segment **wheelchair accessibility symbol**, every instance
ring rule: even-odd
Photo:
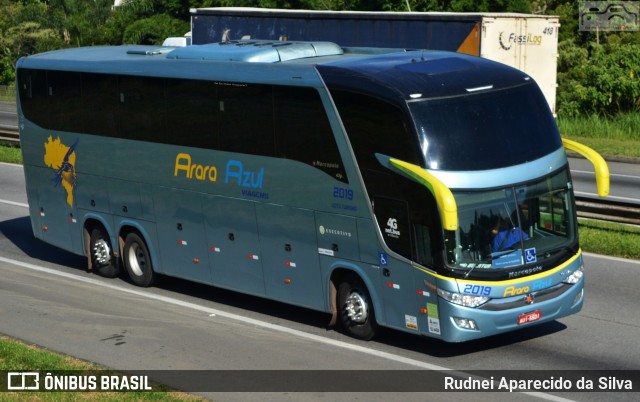
[[[380,254],[379,252],[379,257],[380,265],[385,266],[388,264],[388,257],[386,253],[381,252]]]
[[[536,251],[536,249],[535,248],[531,248],[529,249],[525,249],[525,263],[530,264],[528,263],[533,263],[537,262]]]

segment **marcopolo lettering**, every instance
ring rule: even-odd
[[[194,179],[203,181],[206,180],[213,182],[217,182],[217,167],[210,165],[204,165],[192,163],[191,155],[186,153],[179,153],[176,157],[174,171],[174,176],[178,176],[179,172],[183,172],[183,173],[187,179]]]
[[[235,180],[238,185],[242,187],[259,189],[263,187],[264,168],[260,168],[259,172],[254,172],[245,170],[241,161],[235,160],[229,160],[226,166],[225,180],[225,184],[232,182]]]

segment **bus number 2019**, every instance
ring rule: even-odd
[[[480,285],[466,284],[463,290],[463,293],[468,294],[485,296],[489,296],[492,288],[489,286],[482,286]]]

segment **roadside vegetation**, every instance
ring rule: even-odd
[[[621,159],[634,158],[640,159],[640,113],[627,113],[618,115],[614,118],[602,116],[595,114],[588,116],[558,117],[557,122],[562,136],[582,143],[596,150],[604,156],[615,156]]]
[[[98,371],[108,374],[113,374],[104,368],[75,358],[54,353],[34,345],[30,345],[4,336],[0,336],[0,371],[4,372],[11,371],[61,370]],[[169,402],[178,401],[201,401],[202,399],[189,394],[174,391],[165,386],[153,384],[153,388],[160,391],[138,392],[134,391],[128,392],[15,392],[0,392],[0,401],[103,401],[165,401]]]
[[[22,157],[20,148],[18,144],[8,142],[4,143],[0,142],[0,162],[18,164],[22,164]]]
[[[607,222],[587,219],[579,219],[579,229],[580,243],[582,250],[600,254],[640,260],[640,226],[628,225]]]

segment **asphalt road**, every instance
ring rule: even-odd
[[[32,238],[21,167],[0,164],[0,333],[119,370],[343,370],[358,373],[362,370],[459,370],[462,377],[472,370],[541,370],[553,374],[555,370],[640,370],[640,274],[640,262],[592,255],[586,255],[586,303],[579,314],[517,332],[463,344],[449,344],[389,330],[375,341],[362,342],[325,328],[329,317],[324,314],[210,287],[166,278],[158,286],[148,289],[138,288],[121,279],[105,279],[84,271],[85,259],[57,249]],[[428,394],[409,393],[399,396],[404,400],[488,400],[537,400],[628,401],[633,394],[623,393],[550,392],[513,394],[502,393]],[[399,397],[395,394],[325,393],[317,391],[304,393],[205,393],[205,397],[217,400],[386,400]]]
[[[612,161],[607,161],[610,172],[611,190],[610,194],[607,198],[612,200],[637,203],[640,204],[640,164],[636,163],[624,163]],[[595,177],[593,165],[588,160],[581,158],[569,158],[569,162],[576,195],[598,198],[595,182]]]

